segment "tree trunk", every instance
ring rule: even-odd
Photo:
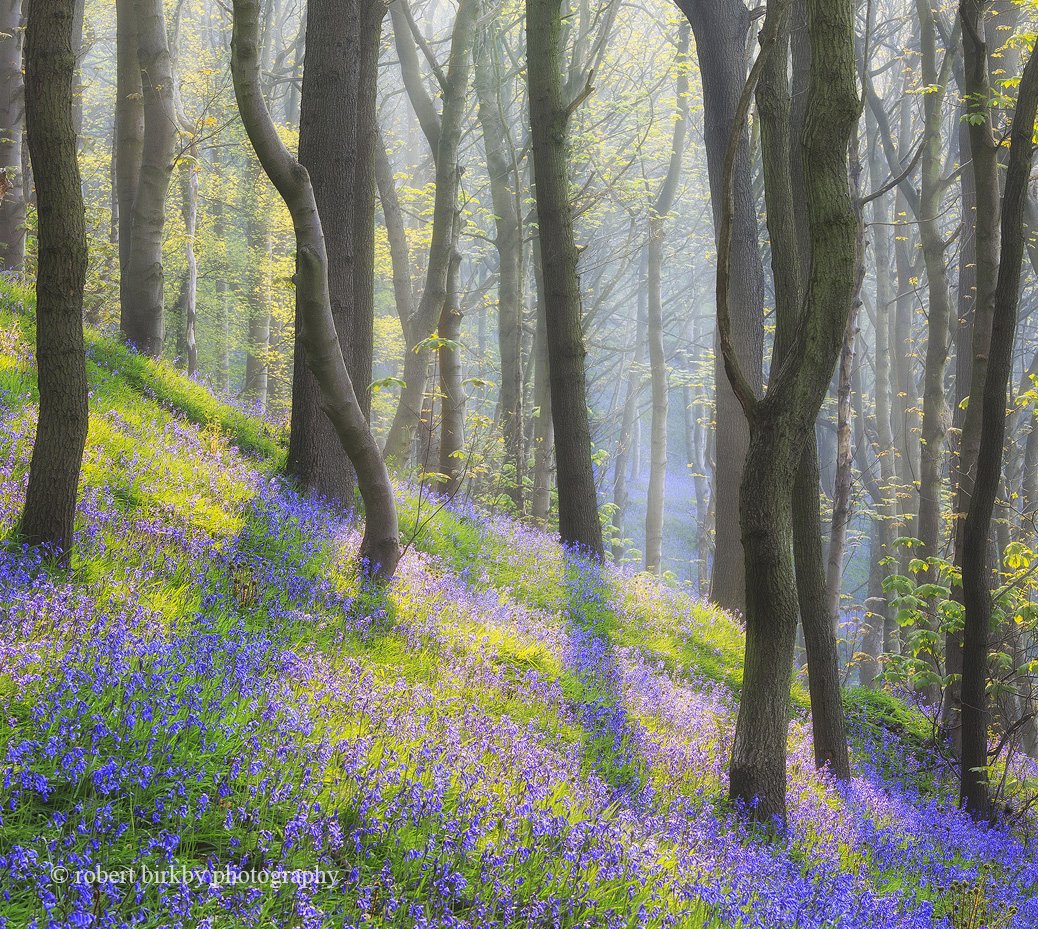
[[[344,346],[345,362],[364,414],[368,412],[374,313],[367,294],[374,259],[367,230],[368,212],[373,181],[374,81],[370,57],[378,55],[381,17],[372,31],[368,22],[375,19],[368,7],[385,12],[380,3],[360,3],[356,0],[315,0],[308,4],[300,113],[299,160],[309,173],[325,235],[329,261],[329,286],[334,324]],[[355,477],[350,461],[329,418],[321,410],[321,389],[306,364],[304,346],[296,339],[294,350],[291,423],[287,471],[305,489],[349,509],[353,504]],[[302,328],[303,307],[296,301],[296,332]],[[357,192],[356,198],[345,195],[350,189]],[[372,268],[362,269],[360,258]]]
[[[639,273],[637,286],[636,317],[634,321],[634,354],[627,376],[625,400],[621,420],[620,434],[614,464],[613,497],[614,510],[612,522],[618,536],[613,546],[613,558],[618,561],[622,558],[626,549],[626,518],[630,495],[628,484],[630,466],[636,434],[635,427],[639,413],[638,406],[643,386],[642,377],[646,348],[647,308],[647,289],[644,285],[643,273]],[[644,259],[640,263],[644,272]]]
[[[561,0],[526,0],[528,75],[539,241],[544,285],[544,303],[552,418],[555,432],[560,534],[564,544],[578,547],[601,561],[604,555],[591,450],[591,437],[586,395],[585,355],[578,259],[570,208],[567,148],[568,122],[576,101],[565,102],[562,97],[561,64]]]
[[[192,145],[192,157],[181,162],[181,178],[182,214],[185,226],[185,252],[186,268],[181,290],[180,302],[183,330],[184,363],[189,377],[194,377],[197,371],[197,353],[196,330],[197,313],[196,302],[198,272],[194,245],[197,226],[198,182],[197,158]]]
[[[121,315],[125,318],[131,297],[129,270],[131,247],[134,201],[140,181],[144,131],[143,94],[137,48],[137,29],[136,0],[116,0],[117,36],[117,66],[115,132],[116,202],[118,206],[118,231]]]
[[[463,450],[464,446],[465,399],[460,343],[463,314],[460,291],[460,275],[461,255],[456,251],[452,258],[447,280],[447,294],[438,328],[438,334],[441,342],[438,354],[440,377],[441,433],[439,449],[439,472],[447,477],[443,490],[450,498],[458,493],[464,474]]]
[[[400,558],[399,532],[395,501],[389,475],[350,381],[335,327],[328,284],[328,260],[320,217],[308,174],[283,145],[267,110],[259,82],[259,6],[257,0],[234,0],[231,64],[235,93],[244,126],[264,168],[291,212],[297,239],[296,288],[303,311],[301,333],[305,357],[321,388],[322,406],[336,428],[336,432],[355,469],[366,512],[366,525],[360,551],[363,566],[381,580],[392,577]]]
[[[551,405],[547,331],[543,274],[541,268],[540,248],[534,231],[535,239],[532,250],[536,297],[535,314],[534,358],[533,471],[531,510],[531,518],[535,525],[546,526],[551,507],[552,468],[554,449],[554,434]]]
[[[650,211],[647,253],[648,315],[648,345],[652,398],[652,418],[650,452],[650,471],[647,498],[646,523],[645,567],[647,571],[659,574],[662,568],[663,525],[667,463],[668,378],[664,340],[664,321],[661,283],[666,219],[673,208],[677,193],[688,123],[688,58],[690,30],[687,24],[680,29],[676,62],[678,76],[676,92],[676,111],[669,166],[655,203]]]
[[[1012,124],[1009,163],[1006,174],[1001,217],[1001,251],[995,295],[987,375],[982,398],[980,454],[963,536],[963,592],[966,614],[963,649],[961,791],[961,803],[973,816],[983,819],[991,816],[991,801],[988,784],[988,640],[992,617],[989,558],[989,537],[996,494],[1000,485],[1006,419],[1007,391],[1012,368],[1024,243],[1023,217],[1033,157],[1033,140],[1038,99],[1038,57],[1032,53],[1024,70]]]
[[[0,0],[0,176],[0,185],[3,189],[0,195],[0,271],[21,273],[25,256],[25,224],[26,218],[24,181],[22,169],[22,147],[25,112],[23,69],[22,0]]]
[[[504,489],[512,499],[518,513],[522,513],[525,464],[523,445],[521,327],[523,237],[518,176],[515,167],[513,144],[507,127],[511,116],[508,102],[502,99],[498,49],[500,30],[499,18],[492,16],[476,43],[474,58],[475,71],[474,84],[479,104],[478,113],[487,161],[496,232],[495,245],[498,258],[498,334],[501,374],[499,405],[506,466],[513,472],[505,479]]]
[[[166,199],[170,185],[177,132],[172,67],[167,41],[165,17],[161,0],[134,0],[138,60],[144,117],[144,131],[139,180],[133,197],[128,262],[123,268],[121,329],[124,339],[146,354],[157,356],[162,350],[164,331],[164,309],[162,251]]]
[[[697,0],[676,0],[692,25],[703,86],[705,144],[716,237],[720,224],[723,164],[738,101],[746,76],[746,54],[750,17],[743,0],[717,0],[708,4]],[[716,461],[723,463],[714,474],[715,548],[710,598],[726,609],[741,610],[745,607],[744,560],[738,527],[740,483],[750,438],[745,418],[727,379],[719,350],[715,370],[716,409],[715,420]],[[762,383],[764,283],[758,236],[756,203],[752,187],[749,151],[745,130],[734,162],[734,208],[731,263],[733,335],[741,366],[758,391]]]
[[[726,371],[749,422],[751,440],[741,492],[741,525],[746,561],[746,651],[742,695],[730,768],[730,795],[757,820],[785,819],[785,777],[790,675],[799,607],[793,557],[793,485],[843,343],[858,277],[859,223],[848,185],[848,147],[859,112],[854,47],[854,13],[852,0],[807,0],[807,21],[811,52],[802,147],[811,265],[802,320],[796,321],[788,305],[780,323],[787,331],[783,363],[773,370],[766,398],[758,401],[751,378],[741,370],[734,343],[729,308],[730,257],[734,200],[731,181],[741,125],[748,111],[752,81],[745,87],[725,160],[719,246],[717,299],[720,336]],[[760,55],[779,55],[778,61],[759,60],[752,73],[756,78],[763,63],[770,63],[772,79],[780,86],[788,32],[788,3],[778,2],[768,7]],[[796,242],[792,237],[780,241],[771,230],[773,252],[779,246],[783,276],[795,267]],[[775,173],[783,200],[791,204],[788,170]],[[796,334],[787,340],[789,324],[796,322]]]
[[[405,344],[411,345],[411,321],[415,311],[414,291],[411,276],[411,261],[402,209],[397,194],[393,169],[381,134],[379,134],[375,155],[375,172],[386,232],[390,250],[394,296]]]
[[[854,363],[854,352],[857,329],[857,311],[855,306],[852,311],[840,359],[838,378],[837,464],[833,500],[833,508],[825,577],[825,585],[828,596],[828,612],[834,623],[839,617],[847,534],[851,518],[851,496],[853,480],[852,413],[852,374]]]
[[[938,554],[942,535],[941,504],[948,413],[944,385],[949,352],[951,304],[941,220],[941,200],[945,184],[941,174],[943,158],[942,143],[943,108],[948,78],[948,67],[937,68],[936,31],[931,0],[915,0],[920,27],[921,67],[923,83],[929,90],[923,97],[924,118],[918,222],[927,276],[928,302],[927,342],[924,375],[922,428],[920,438],[919,507],[916,535],[923,543],[921,558]],[[949,61],[955,50],[949,49],[944,52]]]
[[[85,220],[72,111],[72,88],[77,55],[72,43],[74,29],[73,0],[28,0],[25,61],[26,131],[37,191],[39,251],[38,262],[36,351],[39,393],[39,415],[20,532],[28,544],[40,547],[63,564],[69,563],[80,469],[88,428],[88,396],[82,314],[87,258]]]
[[[430,352],[429,342],[436,330],[447,296],[447,278],[452,257],[457,249],[454,233],[457,228],[458,199],[461,171],[458,158],[471,66],[471,51],[480,4],[479,0],[461,0],[457,10],[443,95],[443,111],[434,131],[426,131],[433,149],[436,171],[432,231],[424,290],[411,325],[412,343],[406,346],[403,377],[404,383],[394,419],[387,437],[384,453],[389,463],[401,466],[407,462],[415,431],[421,418]],[[397,48],[413,48],[413,43],[400,41],[402,30],[410,27],[399,20],[398,3],[393,3],[394,29],[398,37]],[[412,103],[419,97],[411,94]]]

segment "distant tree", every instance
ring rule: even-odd
[[[296,234],[296,284],[301,315],[298,337],[303,341],[305,359],[320,387],[322,406],[355,470],[365,508],[366,526],[359,554],[369,569],[382,579],[392,578],[400,558],[399,527],[393,490],[382,455],[368,425],[349,376],[335,326],[328,283],[328,258],[321,221],[308,173],[285,147],[269,114],[260,84],[260,16],[258,0],[234,0],[231,62],[235,93],[245,129],[263,168],[290,210]],[[350,22],[338,24],[349,30]]]
[[[739,98],[746,76],[746,53],[751,14],[742,0],[675,0],[692,25],[703,86],[705,144],[716,236],[720,227],[723,164]],[[715,549],[710,597],[725,609],[745,609],[744,556],[739,531],[739,489],[749,442],[749,431],[718,351],[715,370],[716,419],[715,526]],[[743,370],[757,392],[762,388],[764,278],[758,235],[757,209],[752,183],[747,133],[743,131],[733,168],[734,204],[731,255],[731,310],[733,343]]]
[[[164,335],[163,236],[165,225],[165,206],[171,180],[178,124],[174,100],[174,81],[162,0],[134,0],[133,20],[136,30],[136,56],[140,71],[140,91],[142,95],[144,128],[139,177],[133,197],[127,263],[121,267],[121,331],[125,339],[147,354],[157,355],[161,352]]]
[[[40,402],[39,415],[21,527],[25,542],[45,549],[64,563],[69,561],[79,476],[88,428],[88,396],[82,314],[87,258],[84,205],[81,191],[72,97],[76,55],[73,45],[74,0],[29,0],[26,31],[25,88],[27,138],[36,187],[39,248],[38,258],[36,355]]]
[[[0,5],[0,270],[21,272],[25,255],[25,199],[22,166],[22,141],[25,114],[23,62],[22,0],[1,0]]]
[[[526,0],[527,67],[538,224],[538,238],[543,278],[543,297],[552,416],[555,438],[560,532],[563,543],[578,545],[600,559],[605,556],[598,510],[586,392],[585,355],[578,261],[569,194],[567,130],[572,112],[590,90],[590,73],[582,93],[564,101],[561,74],[561,0]]]

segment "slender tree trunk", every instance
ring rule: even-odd
[[[941,517],[946,435],[948,415],[944,380],[948,361],[951,306],[944,242],[941,226],[941,200],[945,185],[941,173],[943,160],[942,141],[943,109],[949,70],[937,65],[936,30],[931,0],[915,0],[920,29],[922,80],[929,90],[923,96],[924,130],[919,207],[919,231],[927,273],[928,307],[927,345],[924,374],[922,431],[920,437],[919,512],[916,535],[923,542],[922,557],[938,555],[942,534]],[[945,56],[954,56],[954,49],[948,49]]]
[[[749,12],[742,0],[716,0],[707,4],[698,0],[676,0],[692,25],[703,86],[705,143],[716,236],[720,223],[723,163],[740,94],[745,80],[747,39],[750,26]],[[715,372],[716,396],[715,433],[717,469],[714,482],[715,540],[711,598],[723,608],[741,610],[745,607],[744,560],[738,527],[740,483],[749,442],[747,422],[728,380],[718,350]],[[757,228],[757,208],[752,186],[748,141],[744,132],[734,164],[734,212],[732,242],[732,306],[733,334],[740,364],[758,391],[762,385],[764,284]]]
[[[557,451],[560,535],[564,544],[577,546],[600,560],[604,555],[591,450],[591,437],[586,395],[585,356],[581,299],[577,252],[570,209],[567,146],[568,123],[575,101],[565,102],[562,97],[561,62],[561,0],[526,0],[529,92],[540,253],[542,266],[552,415]]]
[[[442,341],[438,353],[440,377],[441,429],[439,451],[439,471],[448,478],[443,489],[448,496],[454,496],[459,490],[464,474],[464,463],[462,459],[464,447],[465,398],[460,343],[463,312],[460,290],[460,277],[461,255],[457,251],[452,257],[447,280],[447,294],[437,332]]]
[[[532,250],[532,261],[536,293],[535,318],[534,354],[533,473],[531,509],[531,518],[535,525],[546,526],[551,508],[552,468],[554,449],[554,432],[551,408],[549,365],[547,343],[548,339],[544,301],[544,286],[539,245],[535,240]]]
[[[271,310],[269,280],[271,234],[268,210],[252,202],[254,194],[250,191],[245,194],[246,201],[242,206],[247,215],[247,236],[249,267],[246,277],[249,285],[246,295],[248,326],[245,372],[242,396],[257,413],[262,414],[266,409],[266,399],[270,362],[270,340]]]
[[[1032,53],[1023,73],[1011,129],[1011,146],[1003,198],[1001,222],[1002,248],[996,286],[987,375],[982,398],[980,454],[963,536],[963,591],[966,615],[963,647],[961,793],[962,804],[973,816],[983,819],[992,815],[988,779],[988,640],[992,617],[989,557],[989,538],[996,495],[1000,484],[1006,421],[1007,391],[1012,368],[1024,244],[1023,217],[1033,158],[1033,140],[1038,99],[1038,57]]]
[[[613,525],[618,535],[613,547],[614,560],[621,560],[626,549],[626,516],[630,498],[629,484],[629,472],[635,438],[635,426],[638,416],[638,407],[642,390],[642,369],[645,362],[647,317],[647,287],[642,286],[643,277],[640,273],[637,287],[636,316],[634,323],[634,354],[627,376],[625,399],[621,420],[621,429],[614,464],[613,497],[614,510]],[[643,259],[640,263],[645,268]]]
[[[851,496],[853,480],[852,409],[852,378],[855,342],[857,331],[857,307],[852,312],[842,350],[838,372],[837,466],[833,500],[833,509],[826,566],[825,585],[828,596],[828,612],[834,621],[839,617],[847,534],[851,518]]]
[[[394,296],[405,344],[411,345],[411,321],[415,311],[415,302],[411,271],[411,261],[403,213],[396,190],[393,168],[380,133],[375,151],[375,172],[386,232],[390,250]]]
[[[523,238],[518,184],[508,126],[511,115],[509,105],[502,97],[498,49],[500,28],[499,18],[492,16],[476,42],[474,56],[474,82],[479,104],[478,113],[486,153],[495,223],[495,245],[498,257],[498,336],[501,371],[499,405],[506,464],[513,470],[504,487],[514,502],[517,512],[522,512],[525,459],[523,445],[521,327]]]
[[[36,350],[39,392],[39,415],[21,527],[22,536],[31,546],[39,546],[66,565],[69,561],[80,470],[88,427],[88,397],[82,315],[87,259],[85,219],[72,114],[72,87],[77,55],[73,45],[73,0],[28,0],[25,53],[25,94],[27,138],[37,191],[39,249],[37,287],[37,319]]]
[[[116,0],[117,38],[117,73],[115,127],[115,161],[118,215],[118,232],[121,314],[125,317],[131,298],[129,267],[130,262],[134,201],[140,181],[144,131],[143,95],[137,49],[137,21],[135,0]]]
[[[457,249],[454,233],[457,228],[458,198],[461,172],[458,159],[471,67],[471,52],[480,5],[479,0],[461,0],[457,10],[443,95],[444,102],[442,115],[427,133],[434,155],[436,171],[432,231],[424,290],[410,328],[413,342],[406,347],[403,377],[404,383],[396,413],[387,438],[384,453],[387,461],[398,466],[406,464],[423,407],[430,351],[429,343],[436,330],[447,296],[447,280],[452,256]],[[394,28],[398,36],[409,27],[406,22],[401,24],[396,2],[393,6]],[[414,44],[398,40],[397,47],[412,48]],[[412,103],[419,98],[419,94],[411,94]],[[400,64],[406,69],[403,57]],[[405,70],[405,83],[409,80]]]
[[[124,338],[144,353],[156,356],[162,351],[164,332],[164,315],[162,249],[165,220],[165,203],[170,184],[177,133],[172,66],[168,47],[165,17],[161,0],[134,0],[138,59],[144,118],[144,132],[139,181],[133,198],[128,262],[123,269],[121,328]]]
[[[366,570],[383,579],[391,578],[400,559],[399,530],[394,496],[387,469],[353,389],[336,332],[328,286],[328,261],[321,222],[308,174],[283,145],[267,110],[259,82],[259,6],[256,0],[234,0],[231,62],[235,93],[244,126],[263,167],[292,214],[297,240],[296,288],[303,309],[301,335],[304,343],[305,357],[321,388],[322,404],[354,466],[365,507],[366,523],[359,555]]]
[[[664,327],[662,289],[662,273],[666,220],[676,200],[688,122],[688,58],[690,30],[687,24],[680,29],[676,62],[678,75],[676,93],[676,113],[669,166],[656,200],[650,211],[647,254],[648,312],[648,348],[652,396],[652,430],[650,448],[650,471],[647,497],[645,567],[648,572],[659,573],[662,567],[663,527],[667,460],[668,378],[664,340]]]
[[[183,329],[184,361],[189,378],[197,373],[197,347],[196,332],[197,312],[196,301],[198,272],[195,250],[195,239],[197,227],[198,197],[198,180],[197,156],[192,145],[192,157],[183,161],[180,167],[182,214],[185,226],[185,254],[186,268],[181,290],[180,305]]]
[[[0,5],[0,189],[0,270],[18,273],[22,270],[25,254],[25,196],[22,166],[22,148],[25,113],[24,85],[22,72],[23,60],[22,0],[1,0]]]

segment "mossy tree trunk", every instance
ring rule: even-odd
[[[39,415],[21,527],[22,538],[65,563],[69,561],[79,478],[88,425],[88,396],[82,311],[87,262],[85,215],[78,165],[72,101],[76,54],[73,44],[74,0],[29,0],[25,56],[26,129],[37,194],[39,248],[36,309],[37,317],[36,350],[39,392]]]

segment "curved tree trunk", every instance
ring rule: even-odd
[[[742,695],[730,768],[730,795],[757,820],[785,819],[786,750],[790,678],[799,607],[793,558],[793,485],[843,343],[858,276],[859,222],[849,191],[848,148],[859,113],[854,47],[854,4],[849,0],[807,0],[807,22],[811,50],[806,111],[802,142],[811,265],[803,316],[783,351],[784,362],[773,370],[767,396],[758,401],[751,378],[741,370],[733,339],[729,288],[733,201],[731,183],[741,124],[734,129],[726,152],[719,243],[717,300],[722,351],[729,378],[749,421],[751,440],[741,492],[741,525],[746,561],[746,652]],[[769,4],[760,55],[781,57],[758,61],[740,101],[738,124],[744,120],[749,108],[749,94],[763,64],[769,64],[776,79],[784,70],[789,2]],[[796,244],[792,236],[779,240],[772,229],[773,249],[782,241],[781,281],[795,265]],[[782,199],[791,203],[788,171],[777,171]],[[785,316],[787,332],[791,314],[788,305]]]
[[[87,264],[85,221],[72,110],[72,90],[76,59],[73,40],[73,0],[29,0],[27,17],[25,91],[27,137],[37,192],[39,251],[36,350],[40,399],[39,416],[21,525],[22,536],[30,545],[40,546],[64,564],[69,561],[79,477],[88,426],[88,393],[82,319],[82,306]]]
[[[592,458],[590,427],[586,396],[585,355],[578,261],[569,196],[567,129],[570,116],[578,100],[563,102],[561,72],[561,0],[526,0],[529,97],[538,223],[538,235],[544,284],[544,305],[552,418],[555,431],[560,533],[563,543],[579,547],[600,561],[604,554]]]
[[[257,0],[234,0],[232,43],[232,73],[236,97],[244,125],[261,164],[289,208],[296,232],[297,246],[296,282],[302,325],[299,335],[303,342],[306,360],[321,388],[322,407],[334,425],[341,444],[354,465],[366,511],[366,525],[360,552],[365,568],[384,580],[392,577],[400,558],[399,530],[394,495],[385,464],[354,392],[335,328],[328,285],[328,260],[322,227],[309,177],[306,171],[285,148],[267,110],[259,82],[259,6]]]

